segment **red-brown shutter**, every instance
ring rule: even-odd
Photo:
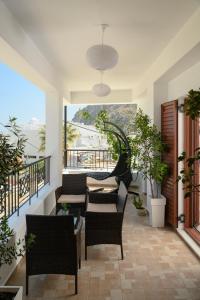
[[[177,156],[178,158],[178,109],[177,111],[178,101],[176,100],[168,102],[161,104],[161,132],[163,141],[168,145],[168,150],[163,156],[163,160],[168,164],[169,168],[169,174],[162,184],[162,193],[166,198],[166,222],[171,225],[177,228],[177,222],[178,200],[178,186],[177,179],[178,161]]]

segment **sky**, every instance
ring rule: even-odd
[[[72,120],[75,113],[80,109],[85,107],[86,106],[88,105],[68,105],[67,108],[67,117],[68,121],[71,121]]]
[[[36,119],[45,124],[45,93],[36,86],[33,83],[26,79],[8,66],[0,62],[0,123],[6,124],[9,120],[9,116],[13,117],[17,117],[17,124],[24,124],[28,123],[32,119]],[[71,121],[76,111],[85,106],[86,105],[68,105],[68,111],[67,116],[69,121]]]
[[[7,65],[0,63],[0,108],[0,122],[4,124],[8,122],[9,116],[13,116],[17,117],[18,124],[22,124],[27,123],[33,118],[38,119],[41,123],[45,123],[45,94],[40,89],[10,68]]]

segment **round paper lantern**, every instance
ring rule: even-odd
[[[92,89],[93,92],[96,96],[101,97],[107,96],[111,91],[110,87],[107,84],[101,83],[97,84],[95,84]]]
[[[88,62],[91,67],[97,70],[101,70],[101,71],[113,68],[117,63],[118,61],[118,54],[116,50],[112,47],[108,45],[95,45],[93,46],[87,50],[86,57]]]

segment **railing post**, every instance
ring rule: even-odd
[[[19,170],[17,173],[17,216],[19,216],[19,197],[20,193],[19,195],[20,187],[19,174]]]
[[[29,166],[28,170],[29,168],[29,205],[31,205],[31,195],[32,197],[31,192],[31,166]]]
[[[7,216],[6,211],[6,188],[5,186],[3,190],[4,200],[4,212],[5,218]]]
[[[13,186],[14,185],[13,182],[14,184],[13,178],[13,174],[11,174],[11,179],[12,177],[11,184],[12,185],[11,192],[11,200],[12,198],[11,203],[11,213],[13,213],[13,199],[14,201],[13,197],[14,199],[13,194],[13,189],[14,191]]]
[[[38,196],[38,161],[36,164],[36,186],[37,198]]]
[[[67,168],[67,106],[64,106],[64,168]]]
[[[8,213],[7,213],[9,216],[10,212],[10,175],[8,175],[8,194],[7,199],[8,203],[7,207],[8,205]]]
[[[51,161],[49,156],[48,159],[48,180],[50,186],[50,163]]]
[[[15,171],[14,177],[15,191],[15,199],[14,197],[15,201],[15,210],[13,211],[16,211],[16,204],[17,198],[16,200],[17,194],[17,183],[16,185],[17,182],[16,177],[16,173]]]

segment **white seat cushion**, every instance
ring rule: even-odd
[[[84,203],[85,201],[85,196],[84,194],[78,195],[68,195],[62,194],[59,198],[57,202],[60,203]]]
[[[87,210],[89,212],[117,212],[116,205],[114,204],[100,204],[92,203],[88,203]]]

